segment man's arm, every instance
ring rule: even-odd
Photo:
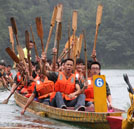
[[[25,111],[30,104],[31,104],[35,97],[35,94],[33,92],[32,94],[28,100],[26,104],[21,112],[21,115],[24,115]]]
[[[72,98],[79,95],[81,91],[80,88],[79,84],[75,84],[76,90],[76,91],[68,95],[68,97]]]

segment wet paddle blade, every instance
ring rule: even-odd
[[[1,103],[3,104],[7,104],[8,103],[8,99],[6,99]]]

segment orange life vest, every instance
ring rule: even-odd
[[[41,99],[46,98],[51,96],[51,95],[54,91],[54,82],[49,80],[46,78],[45,78],[44,82],[38,81],[37,80],[36,86],[36,90],[38,93],[38,99]]]
[[[38,74],[34,79],[34,81],[36,81],[40,80],[40,78]]]
[[[72,74],[67,80],[65,76],[62,72],[59,72],[58,78],[55,84],[55,92],[61,92],[64,99],[65,98],[67,100],[71,100],[75,98],[70,99],[68,96],[69,94],[75,92],[75,74]]]
[[[86,89],[85,90],[86,99],[84,100],[89,101],[93,102],[94,101],[94,97],[93,84],[93,80],[90,78],[88,78],[88,88]]]
[[[17,90],[21,90],[24,86],[23,82],[21,82],[23,79],[21,75],[20,72],[17,72],[17,82],[20,83],[18,87]],[[21,82],[21,83],[20,82]]]
[[[21,80],[21,75],[19,71],[17,74],[17,82],[20,82]]]

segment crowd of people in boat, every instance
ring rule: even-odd
[[[31,65],[32,71],[30,74],[28,64],[27,58],[25,63],[21,60],[16,66],[17,73],[13,80],[11,71],[11,67],[9,64],[6,68],[5,64],[0,63],[0,78],[4,84],[2,85],[7,85],[9,82],[11,86],[11,94],[12,92],[13,94],[17,87],[17,92],[24,95],[25,97],[29,98],[25,106],[21,112],[21,114],[25,114],[24,113],[27,108],[31,103],[33,100],[59,108],[63,109],[67,109],[67,107],[73,107],[77,111],[85,111],[85,107],[87,107],[94,106],[94,102],[93,81],[93,75],[100,75],[101,73],[101,65],[96,59],[96,52],[94,51],[92,55],[93,60],[88,61],[87,64],[88,74],[88,78],[86,81],[85,63],[83,59],[79,58],[77,58],[76,63],[76,68],[74,71],[74,60],[70,58],[67,58],[59,62],[56,62],[55,71],[53,71],[53,64],[51,60],[47,59],[46,54],[42,52],[41,58],[37,57],[35,62],[31,61]],[[112,101],[110,89],[107,83],[106,84],[106,89],[108,105],[112,108]],[[53,54],[57,54],[57,49],[53,47]]]

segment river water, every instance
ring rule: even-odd
[[[62,122],[61,122],[47,118],[42,118],[40,117],[27,112],[26,111],[24,116],[23,116],[20,114],[21,110],[21,108],[15,104],[14,97],[12,96],[7,104],[0,104],[0,127],[26,127],[31,128],[35,127],[39,128],[43,128],[62,129],[77,129],[81,127],[79,127]],[[112,102],[113,106],[122,109],[127,110],[130,104],[129,95],[127,89],[127,85],[124,80],[123,78],[123,74],[126,73],[128,74],[130,82],[134,88],[134,70],[127,70],[109,69],[107,70],[102,70],[102,75],[106,75],[106,79],[110,87],[112,95]],[[9,91],[5,90],[0,90],[0,103],[2,103],[3,100],[7,98],[10,93]]]

